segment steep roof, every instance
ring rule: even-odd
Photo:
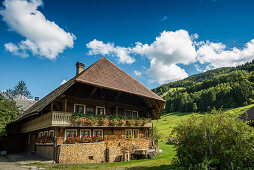
[[[59,87],[37,102],[27,110],[19,117],[15,121],[20,120],[28,116],[33,113],[39,112],[40,111],[54,100],[64,92],[76,82],[92,85],[119,91],[128,93],[148,98],[158,100],[162,105],[158,109],[157,118],[160,115],[164,106],[165,102],[162,98],[157,95],[122,70],[110,61],[104,57],[102,58],[89,67],[81,73],[74,77],[64,84]],[[149,103],[149,105],[156,105],[158,104],[153,104]]]
[[[102,87],[129,93],[141,96],[158,100],[163,101],[164,101],[161,97],[156,94],[136,80],[110,61],[104,57],[102,57],[102,58],[88,68],[81,74],[76,78],[76,81],[84,83]]]

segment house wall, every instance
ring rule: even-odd
[[[54,159],[54,148],[53,144],[49,145],[37,145],[35,146],[36,148],[35,154],[36,153],[40,155],[47,158]]]
[[[106,141],[111,140],[126,139],[125,133],[126,129],[130,129],[133,131],[134,129],[138,129],[139,131],[139,139],[143,139],[148,138],[148,128],[146,128],[138,127],[140,128],[128,127],[121,128],[117,127],[113,127],[107,128],[103,127],[94,128],[96,127],[87,127],[79,128],[69,127],[63,128],[59,127],[55,129],[55,134],[57,137],[57,144],[62,144],[64,143],[65,131],[67,129],[76,129],[77,131],[77,136],[80,136],[80,130],[83,129],[89,129],[91,130],[91,134],[93,134],[93,130],[96,129],[102,129],[103,131],[103,136],[105,140]]]

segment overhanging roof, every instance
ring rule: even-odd
[[[140,83],[135,79],[126,73],[110,61],[104,57],[102,58],[82,72],[81,74],[74,77],[67,82],[56,89],[43,98],[32,106],[27,110],[19,117],[15,121],[20,120],[28,116],[41,111],[45,107],[53,101],[75,83],[78,82],[91,85],[109,89],[132,94],[137,95],[143,97],[145,101],[149,107],[155,109],[157,113],[153,113],[157,119],[159,118],[163,108],[165,104],[165,100],[160,97]],[[154,99],[150,102],[149,99]]]

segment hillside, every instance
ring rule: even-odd
[[[185,79],[170,83],[162,85],[152,90],[162,97],[167,101],[164,113],[175,112],[195,112],[199,111],[203,112],[210,111],[213,107],[220,108],[220,107],[227,108],[231,108],[245,106],[253,103],[254,95],[253,87],[254,77],[254,61],[235,67],[229,67],[216,69],[212,70],[202,73],[191,76]]]
[[[173,128],[181,122],[182,120],[187,119],[194,115],[198,115],[202,116],[204,114],[202,113],[188,113],[175,112],[171,113],[165,114],[161,116],[161,119],[153,121],[154,127],[156,127],[158,130],[159,138],[162,140],[166,139],[170,134]],[[223,109],[222,113],[223,112],[225,112],[232,113],[240,115],[244,113],[252,107],[254,106],[254,104],[252,104],[247,106],[231,109]]]

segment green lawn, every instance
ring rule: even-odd
[[[164,143],[167,141],[166,139],[170,134],[174,126],[175,126],[182,120],[186,119],[190,117],[194,114],[202,116],[204,114],[202,113],[185,113],[175,112],[173,113],[169,113],[162,116],[160,120],[155,120],[153,121],[154,125],[154,127],[157,127],[160,136],[159,145],[161,150],[162,148],[163,152],[163,153],[158,154],[154,159],[133,160],[129,162],[104,163],[86,164],[37,164],[37,166],[46,168],[47,169],[69,169],[73,170],[82,169],[174,169],[171,165],[171,161],[172,159],[175,155],[175,151],[173,145],[168,145]],[[223,112],[229,112],[239,114],[239,115],[245,112],[250,108],[254,106],[254,104],[243,107],[241,107],[233,109],[224,109]],[[165,142],[160,142],[163,140]]]

